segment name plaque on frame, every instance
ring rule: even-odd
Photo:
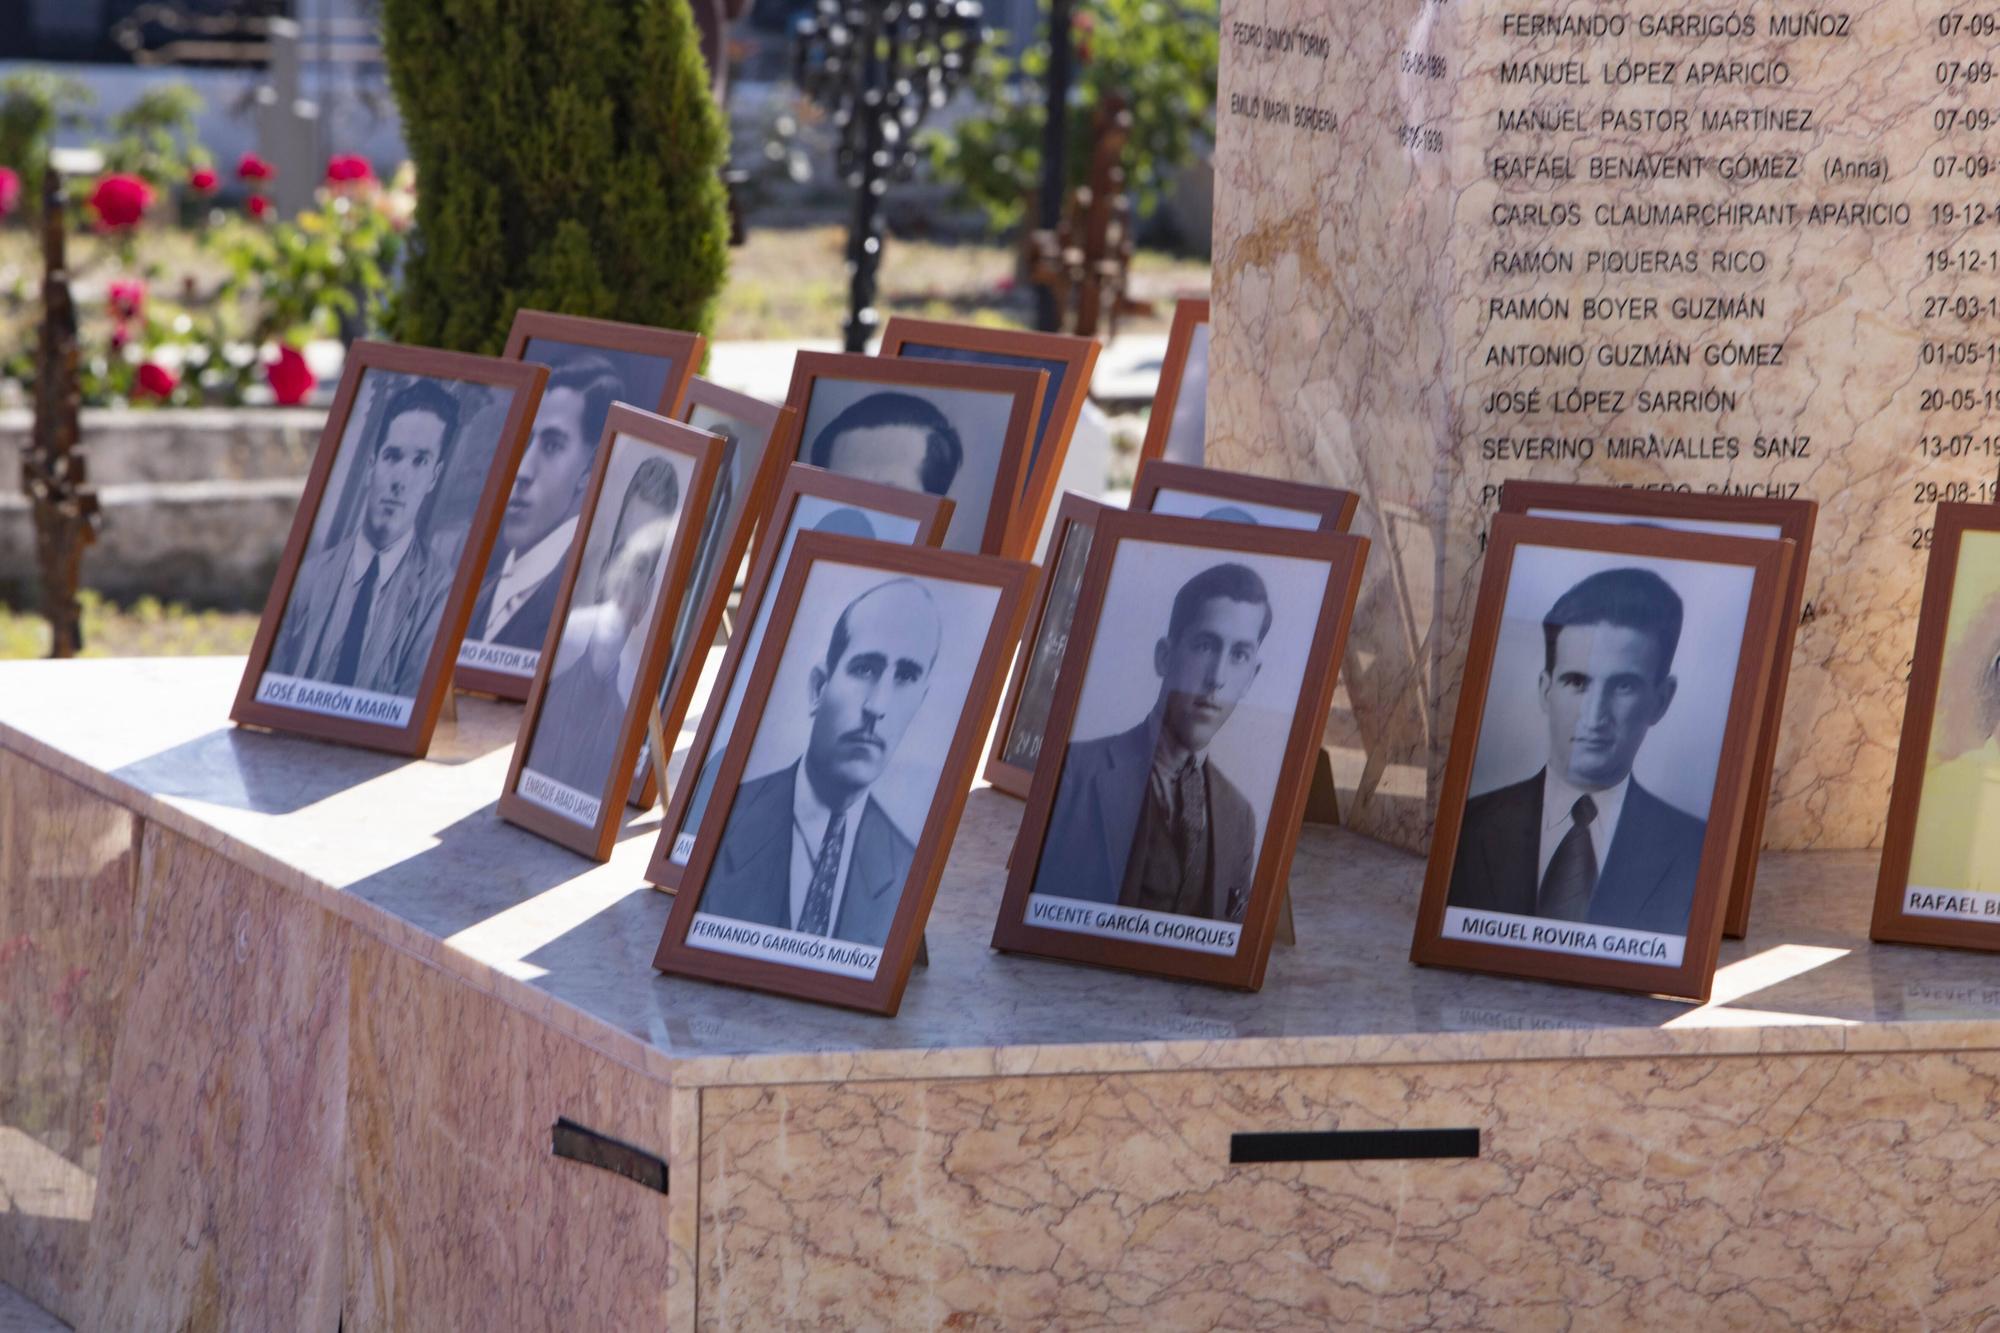
[[[1503,482],[1532,479],[1819,501],[1821,514],[1779,745],[1765,840],[1779,848],[1870,846],[1881,838],[1935,505],[1994,501],[2000,466],[2000,55],[1991,15],[1912,3],[1834,7],[1496,0],[1222,0],[1209,451],[1213,465],[1357,489],[1363,498],[1353,529],[1375,543],[1344,681],[1352,703],[1328,724],[1349,820],[1368,833],[1422,847],[1438,794],[1487,532]]]

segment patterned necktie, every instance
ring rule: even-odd
[[[1586,793],[1578,798],[1571,810],[1572,826],[1560,841],[1540,884],[1538,914],[1545,918],[1576,921],[1585,919],[1599,870],[1589,830],[1597,812],[1591,797]]]
[[[832,903],[844,840],[845,810],[832,813],[814,865],[812,877],[797,930],[806,934],[823,936],[829,934]]]
[[[351,686],[355,682],[376,586],[379,568],[379,554],[373,556],[360,582],[340,648],[333,679],[336,685]]]

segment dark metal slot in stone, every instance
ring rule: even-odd
[[[552,1128],[552,1150],[554,1155],[611,1171],[662,1194],[668,1193],[668,1167],[663,1158],[589,1129],[563,1117]]]
[[[1419,1159],[1476,1158],[1480,1151],[1480,1131],[1475,1128],[1241,1133],[1231,1135],[1230,1160],[1232,1164],[1320,1161],[1408,1160]]]

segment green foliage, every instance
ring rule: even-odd
[[[91,91],[80,80],[29,67],[0,79],[0,166],[11,166],[22,178],[22,216],[39,216],[43,173],[50,144],[56,130],[82,123],[83,113],[94,103]]]
[[[1071,187],[1086,183],[1093,145],[1092,126],[1095,110],[1107,92],[1123,95],[1135,120],[1124,164],[1139,213],[1153,211],[1172,172],[1193,159],[1197,137],[1213,138],[1219,25],[1217,0],[1078,0],[1073,31],[1075,57],[1065,168]],[[1044,122],[1043,88],[1048,69],[1047,0],[1042,0],[1043,21],[1038,41],[1024,50],[1018,63],[1004,56],[984,55],[975,66],[971,89],[981,109],[954,127],[926,135],[934,175],[954,188],[961,201],[980,208],[997,231],[1019,226],[1040,180]]]
[[[486,353],[500,350],[518,306],[706,331],[727,269],[727,205],[719,174],[726,157],[726,126],[711,97],[691,12],[685,0],[381,0],[385,54],[419,184],[416,230],[391,324],[403,341]]]
[[[197,120],[205,102],[195,88],[181,80],[149,86],[132,104],[112,117],[108,126],[113,137],[104,147],[106,171],[139,175],[164,191],[180,188],[195,167],[209,164],[209,156],[198,140]]]

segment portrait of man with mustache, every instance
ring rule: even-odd
[[[1165,632],[1154,646],[1153,665],[1160,687],[1145,716],[1123,732],[1068,746],[1033,893],[1240,924],[1249,901],[1257,844],[1257,823],[1252,804],[1208,752],[1260,671],[1263,645],[1274,619],[1264,579],[1247,565],[1231,562],[1208,567],[1187,580],[1174,597]]]
[[[915,843],[871,794],[928,693],[942,634],[938,610],[928,590],[910,579],[894,577],[849,601],[835,623],[825,653],[808,676],[809,735],[798,760],[739,786],[699,902],[703,913],[882,948],[914,860]]]

